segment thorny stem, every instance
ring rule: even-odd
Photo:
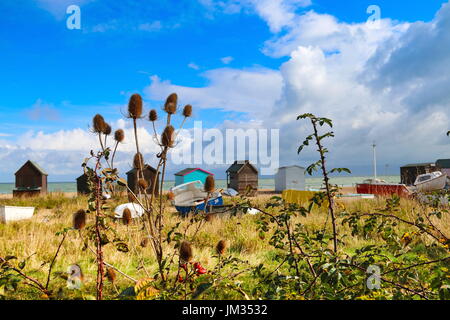
[[[98,157],[96,166],[95,170],[96,178],[96,211],[95,222],[96,244],[97,266],[97,280],[96,284],[97,292],[97,300],[102,300],[103,296],[103,278],[104,274],[103,261],[103,254],[101,241],[100,222],[100,213],[101,207],[100,209],[101,203],[100,201],[101,197],[101,181],[98,176],[97,171],[100,166],[100,157]]]
[[[328,206],[329,214],[331,215],[333,232],[333,242],[334,252],[336,253],[338,248],[337,245],[337,235],[336,220],[333,207],[332,196],[329,183],[329,179],[327,171],[326,172],[325,153],[323,147],[320,142],[320,139],[317,128],[317,120],[311,118],[311,122],[313,126],[314,131],[314,135],[318,149],[321,159],[321,167],[328,201]]]
[[[51,273],[55,262],[62,246],[66,238],[67,234],[68,233],[64,232],[63,237],[52,260],[50,265],[49,268],[45,289],[48,289],[49,283],[50,283]]]

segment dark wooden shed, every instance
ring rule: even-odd
[[[145,165],[143,170],[144,178],[147,181],[148,187],[146,191],[147,194],[151,194],[153,189],[153,184],[155,177],[156,173],[156,169],[149,165]],[[138,186],[138,182],[139,178],[138,175],[138,170],[135,168],[126,173],[127,175],[127,183],[130,189],[137,195],[139,191]],[[159,195],[159,176],[156,180],[155,195]]]
[[[13,191],[13,197],[25,197],[43,195],[47,193],[47,189],[48,185],[47,180],[48,175],[38,164],[34,162],[29,160],[15,173],[15,188]]]
[[[91,192],[91,186],[89,186],[89,179],[87,174],[83,174],[76,179],[77,183],[77,190],[78,194],[90,194]]]
[[[227,171],[227,187],[235,190],[240,193],[244,193],[249,186],[253,189],[250,195],[255,195],[258,189],[258,170],[247,160],[243,161],[235,161],[234,164],[229,167]]]
[[[450,177],[450,159],[440,159],[436,161],[436,168],[442,172],[443,173]]]
[[[418,175],[425,174],[433,172],[437,170],[436,165],[437,164],[433,163],[429,162],[430,163],[423,163],[404,165],[406,166],[401,167],[400,171],[401,179],[401,183],[407,185],[413,185]]]

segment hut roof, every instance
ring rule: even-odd
[[[211,175],[215,175],[212,173],[207,171],[200,168],[187,168],[183,170],[182,170],[177,173],[175,173],[175,176],[184,176],[192,172],[200,170],[201,171],[205,173]]]
[[[409,164],[401,167],[404,168],[421,167],[433,166],[436,164],[432,162],[427,162],[429,163],[425,163]]]
[[[29,160],[14,174],[17,175],[21,169],[29,164],[33,166],[39,173],[43,175],[48,176],[48,175],[45,170],[41,167],[35,162],[30,160]]]
[[[439,166],[441,168],[446,168],[444,169],[450,168],[450,159],[440,159],[436,161],[436,166]]]
[[[251,167],[255,172],[256,173],[258,173],[258,170],[247,160],[243,161],[235,161],[233,165],[230,166],[226,172],[234,173],[238,173],[247,165]]]
[[[151,166],[146,164],[144,167],[144,170],[150,170],[155,173],[156,173],[156,169]],[[138,169],[134,168],[132,169],[125,174],[129,175],[127,174],[132,174],[136,172],[137,170]]]
[[[304,170],[305,168],[301,166],[295,165],[290,165],[292,166],[288,166],[280,167],[279,170],[291,168],[297,167],[296,168],[302,169]]]

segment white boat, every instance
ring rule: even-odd
[[[441,190],[445,188],[447,184],[447,175],[439,171],[438,171],[430,173],[419,175],[416,179],[415,183],[414,184],[416,188],[416,191],[423,192],[429,192],[434,191]]]
[[[33,216],[35,208],[33,207],[24,207],[6,206],[2,205],[4,206],[0,206],[0,223],[5,223],[13,221],[17,221],[22,220],[29,219]]]
[[[188,214],[193,211],[195,213],[199,211],[205,210],[205,201],[208,197],[207,193],[203,191],[203,183],[200,181],[193,181],[181,185],[175,186],[169,190],[174,194],[173,204],[179,213],[180,213],[184,216]],[[208,211],[208,208],[212,206],[223,206],[223,201],[222,194],[219,192],[213,192],[209,197],[207,206],[206,211]]]
[[[115,217],[116,219],[120,219],[123,217],[123,213],[125,209],[129,209],[131,213],[132,217],[132,219],[136,219],[142,216],[145,212],[144,207],[143,209],[141,205],[134,203],[126,203],[120,205],[116,207],[114,211]]]
[[[388,184],[385,180],[377,179],[367,179],[365,180],[364,180],[362,184],[375,184],[379,185],[381,184],[385,185],[383,184]]]

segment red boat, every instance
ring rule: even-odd
[[[409,197],[411,194],[407,187],[402,184],[390,184],[381,180],[375,180],[372,179],[364,181],[362,184],[357,184],[357,194],[373,194],[379,196],[391,196],[395,194],[401,197]]]

